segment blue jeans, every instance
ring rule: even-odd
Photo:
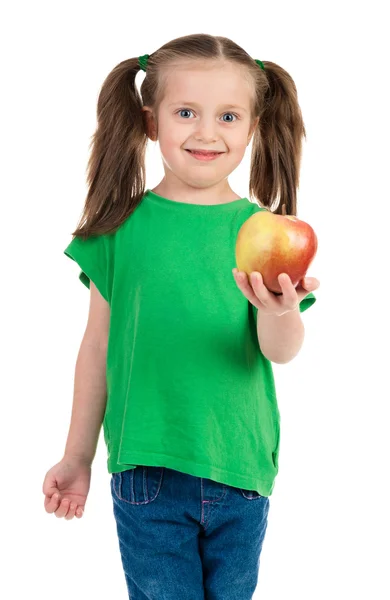
[[[137,468],[111,474],[111,491],[122,562],[130,600],[251,600],[257,585],[261,551],[266,530],[269,507],[269,497],[262,496],[257,492],[234,487],[159,466],[137,466]]]

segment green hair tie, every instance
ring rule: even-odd
[[[139,57],[138,59],[139,65],[142,70],[146,71],[148,59],[150,55],[146,54],[144,55]]]
[[[257,59],[254,59],[257,64],[264,70],[265,70],[265,68],[263,62]]]
[[[139,57],[138,59],[139,65],[142,70],[146,71],[148,59],[149,59],[149,55],[147,54],[144,55]],[[254,59],[256,63],[260,66],[261,69],[265,70],[265,68],[263,62],[257,59]]]

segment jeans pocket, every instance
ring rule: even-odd
[[[241,488],[239,488],[241,493],[245,498],[249,500],[253,500],[261,498],[265,498],[255,490],[249,490]]]
[[[142,505],[149,504],[155,500],[160,493],[165,467],[155,466],[140,466],[117,473],[112,473],[112,491],[118,499],[133,505]]]

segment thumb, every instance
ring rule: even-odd
[[[55,494],[53,493],[59,493],[59,490],[57,486],[58,482],[56,477],[54,473],[54,468],[52,468],[45,475],[42,487],[42,491],[44,495],[50,498]]]

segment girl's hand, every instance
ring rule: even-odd
[[[240,272],[235,267],[232,271],[238,286],[247,299],[256,307],[265,314],[280,316],[297,308],[302,300],[311,292],[318,288],[320,284],[319,279],[304,277],[295,289],[289,276],[284,273],[279,274],[278,279],[282,289],[282,294],[279,296],[268,290],[264,285],[261,273],[257,272],[250,273],[249,280],[246,272]]]
[[[82,517],[90,485],[91,473],[91,465],[80,460],[81,459],[64,456],[62,460],[51,468],[46,474],[43,485],[43,492],[45,495],[44,506],[47,513],[54,513],[57,518],[63,517],[67,520],[72,519],[75,515],[77,519]]]

